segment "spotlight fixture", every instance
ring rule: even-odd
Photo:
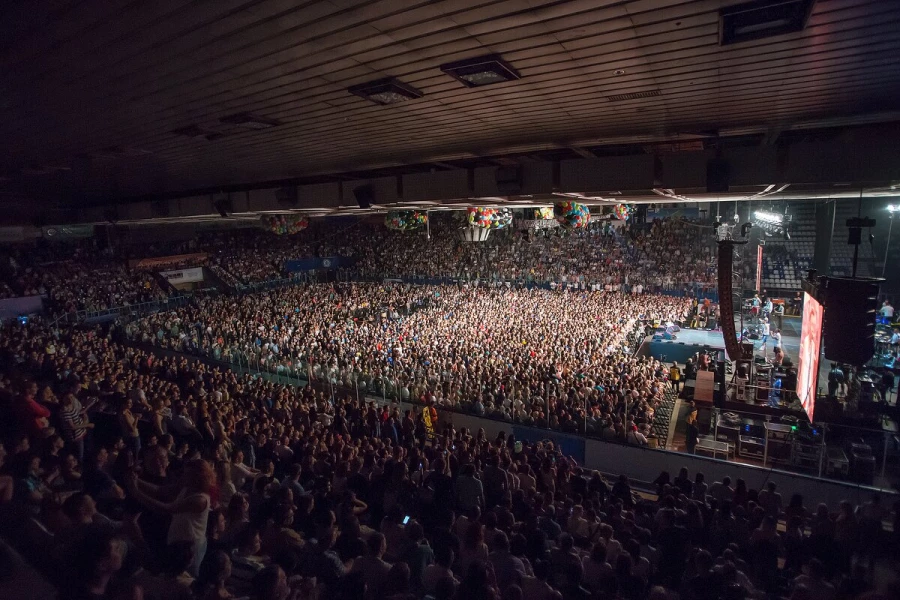
[[[401,103],[410,100],[421,98],[424,94],[419,90],[394,78],[386,78],[349,87],[346,91],[379,105],[385,105]]]
[[[220,122],[224,124],[232,125],[255,130],[271,128],[281,124],[279,121],[253,115],[249,113],[240,113],[220,118]]]
[[[761,221],[761,222],[779,225],[783,222],[783,215],[767,211],[758,210],[754,212],[754,217],[757,221]]]
[[[886,207],[889,213],[893,214],[895,212],[900,212],[900,205],[895,205],[891,204]]]
[[[782,236],[787,240],[791,240],[789,231],[793,216],[772,211],[758,210],[753,213],[753,226],[760,228],[763,232],[765,236],[770,237],[777,234]]]
[[[520,79],[521,75],[508,63],[503,60],[499,55],[493,54],[440,65],[440,70],[454,78],[464,85],[471,88]]]

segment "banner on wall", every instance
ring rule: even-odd
[[[647,221],[650,222],[657,219],[670,218],[682,218],[695,220],[700,218],[700,212],[698,207],[677,207],[673,208],[659,208],[655,210],[647,210]]]
[[[285,262],[285,269],[289,272],[298,272],[322,269],[330,270],[348,266],[353,262],[349,259],[344,257],[335,256],[337,257],[313,258],[306,258],[289,260]]]
[[[190,283],[202,281],[204,280],[203,269],[202,267],[193,268],[165,271],[161,271],[160,275],[164,277],[168,282],[174,285],[185,283]]]
[[[191,253],[193,254],[172,255],[170,256],[136,259],[128,261],[131,268],[145,268],[162,267],[177,263],[187,263],[191,262],[198,263],[204,262],[209,255],[206,253]]]

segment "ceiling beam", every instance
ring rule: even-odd
[[[572,146],[568,148],[583,158],[590,159],[594,159],[598,156],[586,148],[576,146]]]

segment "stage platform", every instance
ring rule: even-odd
[[[676,333],[674,340],[650,339],[650,355],[668,362],[676,361],[682,364],[695,353],[701,349],[712,350],[725,350],[725,344],[722,332],[717,330],[683,329]],[[787,316],[782,319],[782,348],[787,356],[793,358],[797,356],[799,349],[801,321],[800,317]],[[771,359],[774,354],[774,344],[770,338],[764,347],[762,340],[751,340],[754,344],[755,354],[760,356],[764,354]],[[740,331],[741,322],[739,317],[735,319],[736,331]]]
[[[675,339],[668,340],[652,338],[648,342],[648,351],[649,355],[666,363],[677,362],[683,366],[685,362],[701,349],[708,351],[724,350],[725,346],[722,332],[701,330],[683,329],[675,334]]]

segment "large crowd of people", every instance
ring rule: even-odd
[[[456,229],[451,226],[436,227],[429,240],[424,234],[398,234],[394,232],[365,232],[365,239],[372,240],[373,252],[360,253],[355,270],[361,276],[429,278],[437,277],[472,280],[532,282],[541,283],[550,282],[600,286],[605,290],[624,291],[640,286],[643,291],[662,291],[681,290],[687,284],[714,287],[716,258],[711,245],[712,238],[696,223],[682,219],[663,219],[644,226],[625,227],[618,231],[607,222],[597,222],[582,230],[547,229],[532,231],[504,230],[492,232],[487,241],[482,243],[461,243],[456,236]]]
[[[119,328],[60,328],[36,321],[3,325],[0,351],[0,597],[86,599],[310,599],[561,600],[594,598],[614,600],[707,600],[776,597],[828,600],[878,593],[886,599],[895,587],[885,554],[900,547],[900,511],[877,499],[831,507],[778,488],[749,489],[743,480],[705,481],[702,473],[663,474],[642,493],[625,477],[607,479],[576,464],[551,443],[524,443],[511,435],[489,440],[483,433],[439,426],[430,436],[425,422],[435,422],[431,407],[402,412],[397,404],[381,405],[350,393],[332,394],[224,370],[186,357],[123,344]],[[448,367],[459,379],[473,379],[505,360],[526,371],[536,358],[485,344],[491,336],[513,341],[508,327],[497,322],[470,336],[448,337],[448,358],[432,357],[432,378]],[[336,295],[354,312],[368,302],[394,301],[394,310],[367,325],[388,335],[394,326],[398,345],[386,354],[402,361],[424,356],[424,340],[400,339],[403,287]],[[522,348],[543,336],[576,345],[565,351],[583,366],[620,341],[617,331],[597,332],[589,321],[593,311],[603,311],[605,293],[583,312],[574,301],[568,305],[602,341],[577,348],[581,332],[550,329],[539,321]],[[490,305],[502,298],[524,303],[511,309],[528,314],[528,299],[490,290],[441,290],[442,300],[430,294],[411,299],[409,319],[428,319],[429,303]],[[640,393],[654,379],[646,364],[623,369],[616,360],[588,376],[600,380],[608,368]],[[310,352],[320,357],[336,351],[313,330]],[[356,337],[345,320],[317,323],[340,336]],[[567,381],[566,365],[534,379]],[[558,359],[551,345],[532,349],[550,364]],[[462,360],[467,374],[451,370],[462,350],[481,360]],[[256,327],[267,338],[266,310],[261,308]],[[301,323],[280,324],[287,332]],[[659,305],[660,314],[676,306]],[[484,395],[500,400],[492,388]]]
[[[682,219],[664,219],[640,226],[613,227],[600,221],[583,230],[494,231],[485,243],[463,243],[457,236],[459,224],[447,215],[436,215],[429,237],[424,231],[406,232],[389,231],[383,224],[352,220],[347,224],[314,223],[306,230],[294,235],[276,235],[258,228],[206,234],[192,241],[99,248],[96,240],[48,242],[0,252],[0,297],[43,295],[48,299],[48,310],[58,313],[112,308],[160,299],[174,292],[158,282],[153,270],[207,265],[229,289],[287,277],[286,260],[311,257],[349,257],[352,265],[344,268],[343,279],[379,280],[384,278],[507,281],[535,284],[565,284],[615,291],[664,292],[714,288],[716,254],[711,250],[712,236],[697,223]],[[140,257],[180,256],[187,253],[194,262],[165,265],[158,259],[147,268],[134,267]]]
[[[5,297],[34,296],[45,296],[47,311],[58,314],[71,313],[84,310],[95,311],[163,299],[169,296],[172,291],[162,288],[151,270],[128,268],[126,263],[107,252],[97,254],[92,245],[86,243],[74,244],[48,245],[3,253],[3,259],[0,263],[0,277],[6,290]]]
[[[435,286],[388,284],[323,284],[292,287],[237,297],[206,298],[190,306],[151,315],[124,325],[127,338],[185,352],[199,352],[210,357],[254,364],[265,370],[307,376],[311,378],[422,403],[434,403],[527,424],[543,424],[569,431],[587,431],[622,438],[633,432],[642,440],[649,431],[657,403],[662,397],[667,367],[654,359],[633,359],[634,341],[642,338],[647,324],[684,321],[692,308],[690,300],[668,296],[632,295],[595,291],[556,291],[505,286]]]

